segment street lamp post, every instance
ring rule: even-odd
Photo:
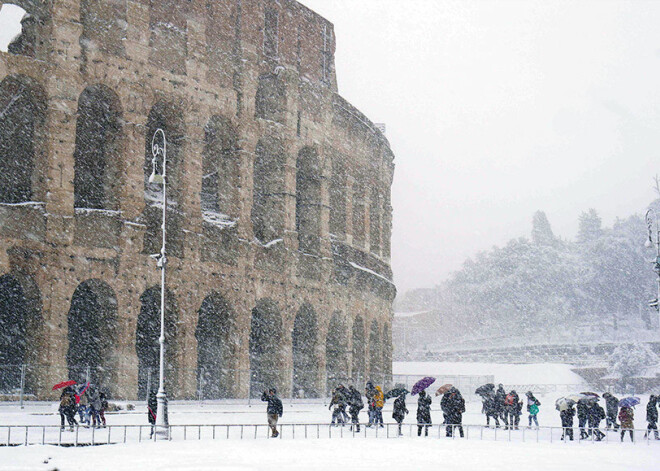
[[[649,306],[656,309],[656,311],[660,311],[660,232],[660,227],[657,212],[651,207],[647,212],[645,218],[648,230],[648,239],[646,243],[647,246],[656,245],[656,257],[654,261],[654,270],[658,276],[657,281],[658,286],[657,289],[657,296],[655,300],[649,301]],[[653,238],[653,232],[655,232],[655,241]]]
[[[167,162],[166,137],[164,131],[159,127],[154,133],[151,144],[152,154],[152,172],[149,178],[149,183],[162,184],[163,189],[162,194],[162,247],[159,255],[156,255],[157,261],[157,266],[161,271],[161,294],[160,321],[160,335],[159,339],[160,353],[159,386],[157,394],[156,432],[163,432],[167,435],[168,424],[167,405],[167,398],[165,390],[165,317],[166,302],[165,298],[166,276],[166,266],[167,262],[166,253],[166,218],[167,208],[166,185],[167,187],[166,174]],[[160,154],[162,157],[162,172],[159,176],[156,171],[157,158]]]

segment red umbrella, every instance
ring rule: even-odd
[[[53,391],[59,389],[69,386],[75,385],[77,381],[73,380],[68,380],[70,381],[66,381],[55,384],[52,389]]]

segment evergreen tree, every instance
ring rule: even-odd
[[[551,245],[555,239],[551,226],[546,215],[543,211],[538,211],[533,215],[532,228],[532,233],[531,233],[533,244],[542,245]]]
[[[577,243],[584,245],[598,240],[602,235],[602,221],[596,210],[591,208],[586,212],[582,212],[579,217],[579,225],[577,239]]]

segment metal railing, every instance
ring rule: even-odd
[[[293,423],[277,425],[278,439],[342,439],[346,438],[389,439],[405,436],[423,439],[428,438],[455,440],[503,441],[514,442],[572,442],[577,444],[588,443],[628,443],[660,446],[660,441],[656,441],[645,429],[634,429],[632,440],[627,430],[623,442],[618,431],[612,436],[612,432],[605,431],[601,441],[596,438],[597,433],[592,433],[586,438],[580,438],[580,428],[541,427],[513,429],[493,428],[483,425],[448,425],[403,424],[399,436],[397,423],[387,423],[380,427],[371,427],[361,424],[360,430],[350,425],[336,426],[326,423]],[[167,440],[172,441],[236,439],[268,439],[271,431],[267,424],[187,424],[167,426],[166,433],[151,433],[152,425],[117,425],[99,429],[76,426],[72,431],[64,430],[55,425],[0,425],[0,446],[10,446],[44,444],[63,446],[88,446],[134,442]],[[573,430],[574,440],[568,439],[567,430]],[[417,433],[422,431],[422,436],[418,438]]]

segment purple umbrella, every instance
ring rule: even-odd
[[[415,395],[427,388],[432,384],[435,382],[435,378],[431,377],[424,377],[415,383],[412,389],[411,395]]]
[[[630,396],[620,400],[619,405],[621,407],[633,407],[637,405],[641,402],[639,398],[638,397],[634,397]]]

